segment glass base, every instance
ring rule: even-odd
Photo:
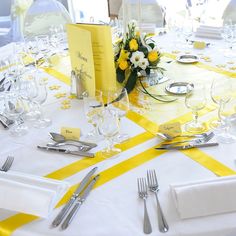
[[[220,120],[216,119],[215,119],[211,121],[210,122],[210,128],[213,129],[217,129],[220,125],[221,127],[221,123]]]
[[[102,158],[107,159],[114,159],[118,157],[118,155],[121,151],[122,150],[114,147],[110,148],[107,148],[101,151],[100,150],[101,156]]]
[[[226,126],[228,125],[222,125],[220,126],[214,130],[214,131],[216,138],[217,142],[222,143],[223,143],[227,144],[236,142],[236,136],[232,134],[227,130],[230,128]]]
[[[207,128],[205,124],[203,123],[197,122],[197,123],[193,121],[189,123],[188,122],[185,126],[185,129],[187,132],[196,134],[201,133],[207,130]]]
[[[121,143],[129,139],[130,137],[128,134],[124,133],[122,134],[117,135],[114,139],[113,138],[114,143]]]
[[[10,135],[15,137],[19,137],[27,134],[28,132],[28,127],[24,125],[19,125],[17,126],[13,126],[11,130],[10,131]]]
[[[44,118],[45,119],[36,120],[38,121],[34,122],[33,127],[35,128],[39,128],[40,129],[45,128],[51,125],[51,123],[52,123],[50,119]]]

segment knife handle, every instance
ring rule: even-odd
[[[56,217],[52,223],[52,227],[56,227],[61,223],[64,218],[66,214],[69,210],[73,204],[76,198],[74,197],[72,198],[71,198],[69,202],[65,205]]]
[[[61,229],[65,230],[69,225],[73,219],[79,209],[82,204],[82,202],[78,201],[74,206],[66,218],[61,226]]]

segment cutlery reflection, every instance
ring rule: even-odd
[[[70,199],[62,209],[58,215],[57,216],[52,223],[52,224],[53,227],[57,227],[62,221],[66,215],[67,213],[74,203],[79,196],[82,191],[88,183],[90,179],[97,169],[97,167],[94,167],[83,179],[75,191],[72,195]]]
[[[95,156],[93,155],[95,154],[81,151],[73,151],[68,149],[56,148],[54,147],[40,146],[38,144],[37,148],[42,149],[48,151],[57,152],[61,153],[68,154],[85,157],[89,157],[93,158]]]
[[[71,210],[66,218],[62,224],[61,227],[63,230],[67,228],[71,222],[78,211],[80,207],[86,199],[93,187],[99,177],[99,175],[98,175],[94,177],[89,184],[85,189],[81,196],[78,197],[74,206]]]
[[[173,145],[169,145],[167,147],[167,145],[154,148],[157,150],[184,150],[194,148],[209,147],[213,146],[217,146],[220,144],[218,143],[204,143],[202,144],[190,144],[181,146]]]

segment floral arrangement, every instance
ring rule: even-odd
[[[149,75],[151,69],[160,69],[161,72],[163,69],[157,66],[160,60],[161,55],[155,43],[152,39],[150,35],[146,34],[143,37],[138,30],[137,32],[137,26],[135,21],[131,21],[128,25],[128,29],[126,34],[124,38],[118,41],[115,46],[115,58],[117,81],[120,83],[125,83],[124,87],[126,88],[129,94],[134,88],[138,79],[139,75]]]

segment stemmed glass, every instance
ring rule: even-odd
[[[23,115],[24,111],[24,104],[20,95],[14,92],[6,92],[5,95],[5,112],[9,118],[12,118],[15,122],[14,126],[11,128],[10,133],[13,136],[20,136],[24,135],[28,132],[28,128],[24,123],[21,117]]]
[[[236,26],[231,24],[227,25],[224,25],[222,29],[222,33],[221,34],[224,40],[228,43],[229,47],[226,51],[225,49],[224,56],[230,58],[231,58],[236,56],[236,55],[233,51],[233,46],[236,41]]]
[[[98,90],[96,90],[94,94],[83,98],[84,110],[87,120],[87,121],[93,125],[93,129],[86,135],[85,139],[91,141],[91,142],[95,142],[100,141],[102,137],[101,136],[98,131],[98,123],[102,116],[102,112],[104,108],[103,98],[102,95],[102,91]]]
[[[44,57],[42,58],[46,61],[43,64],[44,66],[49,67],[50,65],[49,59],[50,47],[49,39],[48,35],[38,35],[40,36],[36,36],[36,45],[39,52]]]
[[[123,116],[124,118],[126,114],[129,110],[130,109],[129,104],[129,99],[127,91],[125,88],[121,88],[123,89],[119,89],[116,91],[108,91],[107,94],[107,107],[111,110],[116,113],[119,120],[120,121]],[[122,134],[119,133],[115,138],[117,143],[119,143],[129,138],[129,135],[127,134],[122,133]]]
[[[218,140],[223,143],[228,143],[232,142],[232,138],[230,134],[228,132],[228,126],[229,124],[227,116],[223,115],[225,114],[224,109],[226,104],[231,100],[233,91],[232,90],[232,84],[230,78],[224,77],[220,77],[222,78],[215,78],[212,83],[211,86],[211,97],[214,103],[218,104],[218,118],[217,120],[213,120],[210,125],[216,132]]]
[[[101,119],[99,121],[98,129],[100,133],[104,136],[107,142],[108,143],[106,148],[105,149],[101,151],[103,158],[108,158],[113,156],[121,152],[121,150],[117,148],[114,147],[114,138],[119,132],[120,128],[118,114],[112,110],[111,110],[108,108],[107,108],[103,111]]]
[[[35,120],[33,124],[34,127],[37,128],[45,128],[52,124],[50,119],[45,117],[43,112],[42,105],[46,101],[48,93],[47,92],[46,83],[43,79],[39,78],[36,79],[37,85],[37,89],[38,91],[37,96],[33,97],[32,96],[32,100],[37,106],[38,107],[39,119]]]
[[[185,104],[187,108],[191,109],[193,114],[194,120],[186,124],[185,127],[186,131],[192,133],[201,133],[206,130],[206,126],[198,120],[198,112],[205,107],[206,103],[206,98],[204,85],[196,83],[195,82],[193,90],[189,90],[185,98]]]

